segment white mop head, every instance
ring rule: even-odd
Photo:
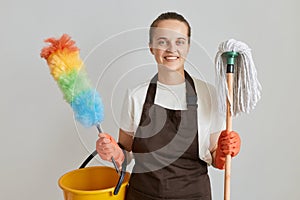
[[[225,52],[234,51],[239,53],[235,63],[234,70],[233,97],[233,102],[231,102],[231,109],[232,116],[236,116],[242,113],[249,113],[256,105],[256,104],[261,97],[261,92],[262,88],[257,78],[257,73],[252,57],[251,50],[245,43],[231,39],[224,42],[219,45],[219,51],[218,51],[215,59],[216,81],[216,85],[218,93],[219,108],[222,113],[226,113],[226,99],[228,92],[226,79],[226,75],[227,61],[225,56],[223,55]]]

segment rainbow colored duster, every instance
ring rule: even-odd
[[[53,77],[56,81],[64,96],[64,98],[71,106],[74,112],[75,117],[82,125],[86,127],[90,127],[94,125],[98,126],[102,122],[104,117],[103,110],[103,105],[100,97],[96,90],[92,87],[87,75],[85,68],[79,54],[79,49],[75,46],[75,42],[66,34],[63,34],[60,39],[49,38],[44,41],[51,44],[47,47],[44,47],[41,52],[41,57],[46,59],[51,73]]]

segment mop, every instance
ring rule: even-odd
[[[222,113],[226,113],[226,131],[232,131],[232,117],[238,116],[242,113],[248,113],[254,108],[261,97],[261,92],[262,88],[257,78],[257,72],[252,57],[251,50],[245,43],[231,39],[220,44],[215,60],[216,79],[216,83],[218,95],[219,109]],[[224,199],[226,200],[230,200],[230,182],[231,156],[227,154],[225,166]],[[234,65],[236,60],[236,66]]]
[[[50,45],[42,49],[40,56],[47,61],[51,74],[57,83],[64,96],[65,101],[71,105],[76,120],[80,122],[85,127],[96,126],[100,134],[102,132],[100,124],[103,120],[104,114],[102,101],[98,92],[92,87],[90,82],[82,60],[81,60],[78,47],[75,46],[75,42],[67,34],[63,34],[60,39],[49,38],[44,41],[51,44]],[[118,184],[114,193],[118,193],[119,186],[120,186],[119,182],[123,180],[125,174],[123,169],[120,171],[113,157],[112,156],[112,161],[117,172],[121,175]],[[83,168],[97,153],[95,150],[79,168]]]

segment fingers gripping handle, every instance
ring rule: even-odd
[[[120,148],[121,148],[124,155],[124,160],[122,164],[122,167],[121,172],[119,169],[114,158],[112,156],[111,159],[113,164],[117,172],[120,176],[119,175],[119,179],[113,193],[115,195],[117,195],[120,189],[125,177],[127,164],[127,158],[126,153],[123,146],[119,143],[118,144]],[[97,124],[97,128],[99,133],[101,133],[103,132],[101,128],[100,124]],[[97,151],[96,152],[97,154]]]
[[[114,158],[112,156],[111,158],[112,162],[118,174],[120,174],[120,171],[118,167]],[[96,126],[98,130],[99,133],[102,133],[103,132],[101,128],[100,124],[97,124]]]

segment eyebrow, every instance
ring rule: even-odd
[[[158,37],[157,40],[163,39],[166,40],[168,39],[165,37]]]
[[[158,37],[157,40],[164,39],[164,40],[168,40],[168,38],[166,37],[161,36],[163,37]],[[181,39],[185,40],[187,39],[183,37],[180,37],[176,39]]]
[[[187,39],[183,37],[180,37],[176,39],[181,39],[185,40]]]

